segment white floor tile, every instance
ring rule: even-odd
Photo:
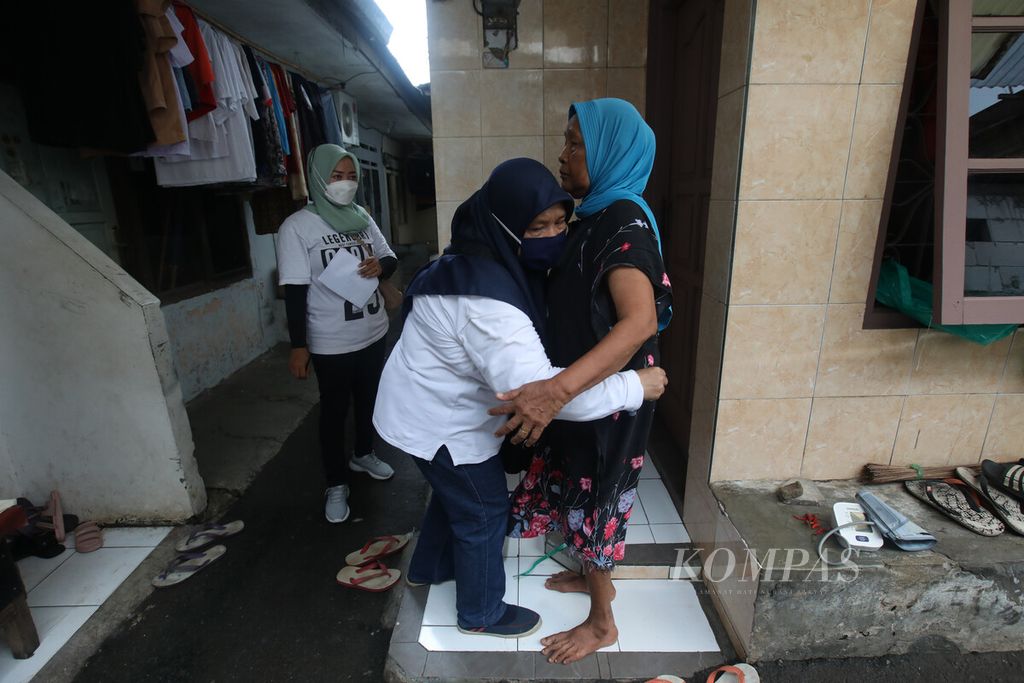
[[[456,595],[456,581],[450,581],[443,584],[430,586],[428,597],[424,610],[422,625],[427,626],[457,626]],[[515,576],[518,572],[518,559],[513,557],[504,559],[506,590],[503,600],[509,604],[516,604],[518,596],[518,583]]]
[[[639,477],[641,480],[646,479],[660,479],[660,475],[650,457],[649,454],[645,456],[645,460]]]
[[[503,548],[503,557],[517,557],[519,554],[519,538],[510,538],[506,537]]]
[[[546,554],[545,545],[545,536],[539,536],[534,538],[524,538],[520,539],[520,543],[519,556],[525,556],[539,557]]]
[[[531,571],[530,576],[549,576],[567,569],[553,558],[547,558],[542,561]],[[540,558],[534,557],[519,557],[519,573],[526,572]]]
[[[650,529],[654,537],[654,541],[660,544],[683,543],[689,543],[691,540],[683,524],[654,524],[650,525]]]
[[[46,559],[29,556],[16,562],[19,570],[27,592],[31,591],[74,554],[71,543],[64,552],[53,558]]]
[[[43,580],[27,597],[31,607],[101,605],[145,558],[152,552],[152,548],[103,548],[89,554],[75,553],[55,571]]]
[[[530,636],[518,639],[518,651],[539,651],[543,649],[540,640],[546,636],[572,628],[585,620],[589,612],[590,601],[588,595],[580,593],[561,593],[544,588],[545,577],[523,577],[520,581],[520,605],[538,612],[541,616],[542,622],[540,629]],[[619,652],[617,643],[600,650],[606,652]]]
[[[511,474],[506,473],[507,490],[511,492],[511,491],[515,490],[521,480],[522,474],[523,473]]]
[[[487,636],[462,634],[455,626],[423,626],[420,631],[419,642],[423,647],[430,651],[493,651],[516,652],[516,639]]]
[[[650,479],[639,481],[638,489],[649,524],[681,524],[681,519],[662,481]]]
[[[649,524],[642,501],[642,496],[638,488],[636,497],[629,520],[629,525],[645,525]]]
[[[622,652],[683,652],[718,651],[718,646],[706,617],[699,603],[693,583],[683,581],[653,580],[623,580],[615,582],[617,594],[614,606],[616,621],[619,631],[619,645]]]
[[[123,547],[143,547],[154,548],[169,534],[173,527],[111,527],[102,529],[104,546],[108,548]]]
[[[6,643],[0,638],[0,683],[27,683],[60,649],[89,618],[97,610],[94,605],[84,607],[34,607],[30,609],[40,638],[40,645],[31,658],[24,660],[15,660]]]
[[[632,518],[627,528],[626,539],[627,545],[638,544],[651,544],[656,543],[648,525],[640,524],[633,525]],[[634,510],[637,508],[634,505]]]

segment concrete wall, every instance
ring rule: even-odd
[[[276,299],[277,265],[273,235],[255,235],[249,204],[245,202],[245,214],[253,276],[212,292],[162,307],[173,352],[174,361],[186,401],[217,384],[276,344],[287,339],[287,332],[283,301]]]
[[[192,455],[193,445],[179,385],[172,364],[169,341],[157,300],[83,237],[8,176],[0,172],[0,220],[5,238],[0,255],[0,372],[4,384],[0,397],[0,497],[26,496],[42,502],[52,488],[61,490],[67,511],[96,520],[182,521],[205,507],[205,492]]]
[[[427,2],[435,174],[437,193],[438,247],[442,249],[449,243],[451,220],[456,207],[478,188],[497,164],[510,158],[524,156],[543,161],[555,172],[570,102],[608,96],[626,98],[644,112],[648,0],[522,0],[518,22],[519,49],[511,52],[509,69],[484,69],[482,65],[482,19],[468,2]]]
[[[704,316],[724,326],[724,356],[715,356],[723,342],[710,338],[703,362],[722,363],[721,384],[710,389],[717,406],[711,480],[805,477],[819,480],[855,477],[866,462],[939,465],[1017,458],[1024,432],[1024,334],[984,347],[927,329],[863,330],[863,316],[911,33],[916,0],[861,0],[827,4],[816,0],[758,0],[749,68],[736,93],[737,106],[724,106],[720,129],[741,130],[728,117],[746,125],[722,154],[739,162],[738,188],[723,182],[711,211],[705,283],[712,304]]]

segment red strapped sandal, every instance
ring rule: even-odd
[[[337,583],[343,586],[371,592],[383,592],[388,590],[398,582],[401,576],[401,571],[396,569],[390,569],[385,565],[379,562],[373,562],[360,567],[348,566],[341,569],[336,576]]]

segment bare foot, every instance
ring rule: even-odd
[[[574,592],[589,593],[589,587],[587,582],[585,576],[569,570],[565,570],[549,577],[544,584],[546,589],[565,593]],[[615,590],[613,586],[611,592],[611,599],[613,600],[615,596]]]
[[[542,652],[551,663],[571,664],[604,647],[611,645],[616,642],[618,634],[617,628],[612,620],[599,622],[589,617],[585,621],[571,630],[558,633],[541,639],[541,643],[544,647]]]

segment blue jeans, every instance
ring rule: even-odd
[[[446,447],[442,446],[431,462],[412,456],[434,491],[422,524],[422,529],[409,569],[410,581],[438,583],[454,578],[456,582],[456,606],[459,625],[465,628],[493,625],[504,616],[506,606],[504,602],[505,578],[502,551],[508,522],[509,504],[504,470],[497,456],[478,464],[454,465]]]

